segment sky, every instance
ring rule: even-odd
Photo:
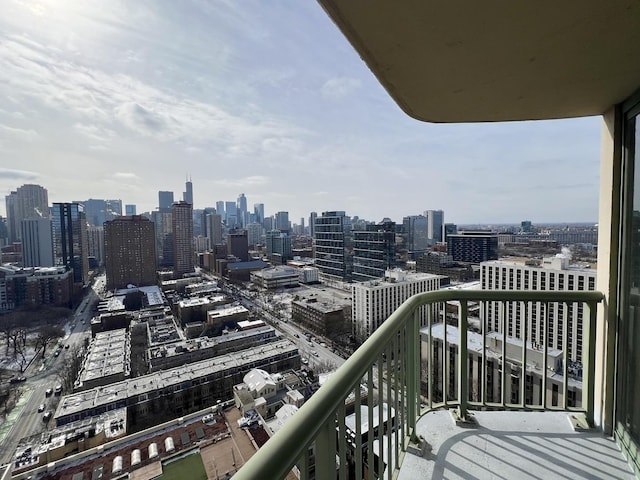
[[[400,222],[403,216],[419,214],[428,209],[444,209],[446,223],[597,222],[601,118],[596,117],[558,121],[444,125],[422,123],[407,116],[394,103],[318,3],[294,0],[184,0],[121,0],[1,0],[0,5],[0,193],[3,197],[24,183],[37,183],[48,189],[50,203],[99,198],[120,198],[124,204],[136,204],[139,213],[157,208],[159,190],[170,190],[181,200],[187,175],[193,180],[194,208],[212,207],[217,200],[234,201],[244,192],[249,206],[264,202],[266,215],[285,210],[295,224],[312,211],[344,210],[349,215],[379,222],[384,216]],[[0,215],[5,213],[4,201],[0,201]]]

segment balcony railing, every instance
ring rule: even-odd
[[[596,306],[604,298],[600,292],[483,291],[443,290],[415,295],[400,306],[307,402],[235,475],[236,479],[283,479],[294,468],[302,478],[334,479],[393,478],[397,475],[405,453],[421,443],[414,432],[418,418],[429,411],[442,408],[455,408],[460,421],[471,421],[470,409],[558,410],[582,412],[588,424],[593,422]],[[496,302],[503,306],[498,323],[501,334],[487,331],[485,321],[478,323],[479,334],[470,332],[469,308],[477,303],[484,309]],[[559,308],[565,312],[582,311],[581,363],[572,362],[569,352],[569,319],[561,314],[553,323],[551,313]],[[520,337],[514,340],[507,337],[509,305],[520,305],[520,312],[537,312],[522,315],[519,328]],[[547,340],[553,334],[558,335],[564,350],[549,348]],[[534,327],[539,338],[528,339],[530,327]],[[557,332],[559,317],[565,323],[561,334]],[[457,330],[448,327],[457,316]],[[453,305],[458,315],[447,315]]]

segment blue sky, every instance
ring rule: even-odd
[[[157,207],[157,190],[173,190],[179,199],[187,173],[193,178],[195,209],[215,205],[216,200],[235,200],[242,191],[250,204],[264,202],[267,215],[286,209],[294,223],[311,211],[339,210],[374,221],[388,216],[394,220],[429,209],[444,209],[446,222],[471,223],[597,221],[600,130],[600,118],[501,124],[432,125],[413,120],[400,111],[321,8],[315,2],[242,0],[144,1],[3,0],[0,4],[0,192],[3,196],[24,183],[39,183],[48,189],[50,202],[119,197],[126,203],[137,203],[139,213]]]

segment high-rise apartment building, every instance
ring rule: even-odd
[[[174,255],[173,254],[173,226],[171,209],[168,212],[159,210],[153,212],[153,220],[155,227],[157,264],[161,268],[173,268]]]
[[[130,284],[138,286],[152,285],[156,283],[155,229],[153,223],[144,216],[124,216],[105,223],[104,230],[106,275],[108,289],[126,288]]]
[[[158,199],[159,211],[162,213],[170,213],[174,202],[174,195],[172,191],[158,191]]]
[[[358,343],[362,343],[408,298],[419,293],[436,290],[440,288],[443,276],[424,273],[411,273],[398,269],[386,270],[384,279],[354,284],[352,288],[352,323],[354,335]],[[420,324],[425,326],[427,317],[427,310],[424,306],[420,311]]]
[[[344,211],[328,211],[316,218],[315,226],[316,237],[315,256],[315,265],[319,270],[323,281],[350,281],[352,274],[352,242],[351,221]]]
[[[193,228],[192,204],[183,201],[174,203],[172,209],[172,224],[173,246],[173,268],[175,277],[179,278],[186,274],[194,271]]]
[[[229,232],[226,239],[227,241],[227,254],[234,256],[241,261],[245,262],[249,260],[248,247],[248,238],[246,230],[238,230]]]
[[[310,213],[309,220],[309,235],[314,238],[315,238],[315,226],[317,215],[317,211],[316,213],[315,211]]]
[[[193,185],[191,180],[190,178],[186,181],[185,186],[185,192],[183,192],[183,201],[192,205],[193,207]]]
[[[403,230],[405,237],[405,243],[408,251],[414,253],[421,253],[427,250],[429,246],[428,233],[428,219],[422,215],[414,215],[412,216],[403,217]]]
[[[220,214],[215,213],[211,213],[206,215],[206,235],[210,240],[210,245],[214,245],[222,243],[222,218]]]
[[[88,279],[88,252],[86,228],[87,224],[83,206],[78,203],[54,203],[52,208],[55,264],[64,266],[68,269],[73,269],[74,284],[85,284]]]
[[[39,185],[31,184],[25,184],[18,188],[5,197],[9,231],[10,241],[13,242],[21,240],[22,231],[21,222],[26,219],[41,218],[49,218],[48,194],[47,189]]]
[[[54,266],[54,257],[53,238],[52,221],[48,218],[22,219],[21,227],[23,265],[26,267],[50,267]]]
[[[365,230],[353,230],[353,281],[360,282],[384,277],[386,271],[395,265],[395,251],[396,247],[395,236],[395,222],[387,221],[376,225],[366,225]]]
[[[490,331],[502,332],[502,319],[504,318],[507,335],[522,340],[526,317],[527,341],[540,348],[547,342],[548,347],[560,350],[568,349],[569,359],[576,362],[582,362],[583,340],[583,325],[588,314],[582,303],[573,304],[557,303],[487,302],[481,312],[484,323]],[[540,265],[501,261],[489,261],[481,263],[481,288],[488,290],[532,290],[555,291],[594,291],[596,282],[596,270],[572,266],[568,257],[545,257]],[[566,336],[568,344],[563,345],[564,329],[569,329]],[[548,322],[548,331],[544,331],[545,318]]]
[[[447,246],[448,254],[452,256],[453,261],[478,263],[490,260],[498,260],[498,236],[495,232],[485,231],[464,231],[457,234],[452,234],[447,237]]]
[[[137,209],[135,204],[126,204],[125,207],[125,215],[128,216],[133,216],[137,214]]]
[[[428,210],[424,212],[424,216],[427,218],[427,235],[430,246],[431,245],[445,241],[444,240],[443,230],[444,226],[444,212],[441,210]]]
[[[266,251],[270,262],[275,265],[282,265],[293,258],[291,238],[287,233],[277,230],[273,230],[266,233],[265,241],[266,245]]]
[[[254,247],[262,242],[262,236],[263,228],[260,223],[252,222],[254,223],[249,223],[246,227],[248,240],[248,244],[250,247]]]

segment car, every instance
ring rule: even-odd
[[[59,384],[55,387],[54,391],[55,395],[60,395],[62,391],[62,385]]]
[[[309,362],[310,361],[306,358],[302,358],[301,362],[305,365],[307,365]]]
[[[18,383],[26,381],[26,377],[22,376],[16,376],[18,377],[13,377],[8,381],[11,383]]]
[[[52,415],[52,412],[50,411],[48,411],[43,415],[42,420],[43,418],[43,422],[48,422],[50,419]]]
[[[295,333],[294,336],[294,337],[299,338],[300,337],[299,334]]]
[[[52,395],[53,394],[53,390],[52,388],[48,388],[45,392],[45,396],[48,397]]]
[[[325,347],[327,346],[325,342],[321,342],[320,345],[321,347]]]
[[[56,350],[54,354],[55,357],[58,357],[60,354],[60,350]]]
[[[311,354],[316,357],[320,356],[319,355],[317,351],[312,351]]]
[[[40,404],[38,408],[38,412],[42,412],[44,411],[46,407],[45,408],[45,404]]]
[[[71,348],[70,347],[69,343],[68,345],[67,343],[64,348],[67,349]]]

